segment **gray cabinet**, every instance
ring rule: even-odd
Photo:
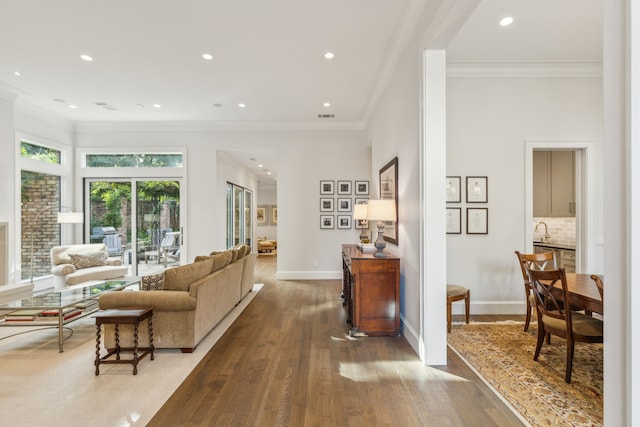
[[[575,153],[571,151],[533,151],[533,217],[566,217],[575,216]]]
[[[534,253],[554,252],[558,268],[564,268],[567,273],[575,273],[576,271],[575,263],[576,251],[573,249],[559,248],[555,247],[547,246],[534,245]]]

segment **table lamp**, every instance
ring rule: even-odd
[[[374,255],[376,257],[386,257],[384,250],[386,243],[383,236],[384,230],[384,221],[396,221],[396,207],[394,199],[381,199],[379,200],[369,200],[367,212],[367,220],[375,220],[379,222],[377,223],[378,235],[375,244],[377,250]]]
[[[361,230],[360,239],[361,243],[367,243],[369,242],[367,230],[368,231],[367,213],[368,209],[367,204],[362,203],[354,205],[353,216],[354,221],[361,221],[361,225],[364,227]]]

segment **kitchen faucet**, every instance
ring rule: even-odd
[[[534,231],[538,232],[538,227],[540,224],[544,225],[545,234],[544,235],[543,242],[547,242],[550,237],[551,237],[548,233],[548,228],[546,223],[542,221],[541,221],[536,224],[535,229]]]

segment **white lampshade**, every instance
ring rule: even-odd
[[[358,220],[367,220],[368,208],[367,204],[356,204],[355,206],[354,204],[353,215],[353,219]]]
[[[396,210],[395,201],[392,199],[381,199],[379,200],[369,200],[368,204],[367,215],[367,219],[371,220],[384,221],[396,221]]]
[[[84,216],[83,212],[57,212],[57,223],[62,224],[80,224],[84,222]]]

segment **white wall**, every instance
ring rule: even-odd
[[[268,182],[258,181],[257,188],[258,188],[257,195],[257,206],[264,206],[268,210],[272,207],[277,206],[277,183],[274,181]],[[266,237],[271,240],[277,240],[277,224],[273,224],[271,220],[271,212],[266,212],[267,220],[264,225],[256,224],[256,236]]]
[[[471,289],[472,313],[524,312],[524,300],[522,292],[521,274],[513,251],[530,251],[525,246],[524,158],[525,139],[535,138],[556,140],[577,139],[594,140],[599,152],[603,134],[602,81],[598,78],[468,78],[448,78],[447,85],[447,175],[461,176],[464,188],[464,176],[488,176],[488,204],[466,204],[463,191],[463,203],[446,205],[463,208],[463,234],[447,236],[448,282],[466,285]],[[466,207],[489,207],[489,235],[465,235]],[[602,237],[602,211],[594,212],[595,234]],[[596,182],[602,182],[601,159],[592,173]],[[601,206],[602,192],[596,190],[595,206]],[[594,258],[601,260],[602,247],[592,247],[601,255]],[[592,267],[601,272],[602,265]]]
[[[277,199],[278,213],[278,278],[337,279],[341,277],[340,243],[358,241],[359,230],[319,230],[319,184],[321,179],[352,180],[370,179],[370,151],[365,143],[364,132],[360,130],[313,130],[309,131],[287,130],[244,130],[223,131],[204,125],[183,123],[137,124],[112,124],[84,124],[79,126],[75,142],[78,147],[140,148],[169,147],[185,147],[188,153],[187,184],[188,189],[187,224],[185,242],[189,258],[226,245],[225,237],[226,225],[225,181],[229,180],[238,184],[255,188],[255,176],[241,172],[216,161],[219,150],[263,150],[268,147],[276,152],[278,177]]]

